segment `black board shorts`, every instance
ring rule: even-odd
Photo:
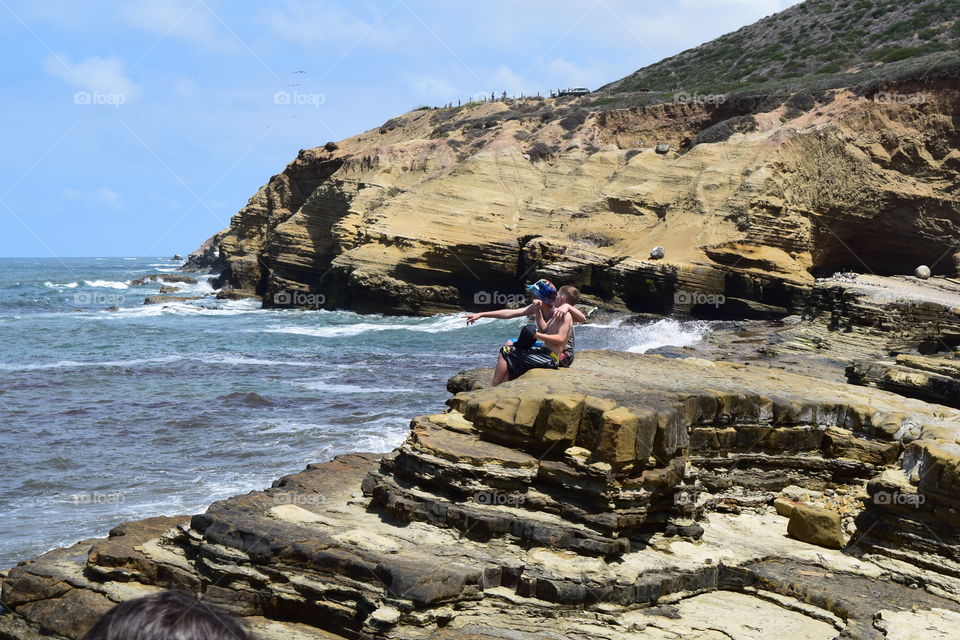
[[[536,368],[557,369],[560,365],[560,358],[546,347],[535,347],[527,349],[519,349],[513,345],[500,347],[500,352],[506,362],[511,379],[515,378],[532,369]]]

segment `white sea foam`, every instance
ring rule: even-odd
[[[349,337],[371,332],[392,331],[404,330],[417,332],[440,333],[463,329],[467,327],[464,316],[460,314],[444,314],[425,319],[415,319],[406,323],[394,322],[360,322],[319,327],[305,326],[279,326],[257,330],[269,333],[283,333],[316,337]]]
[[[55,283],[48,281],[44,282],[44,286],[51,288],[74,288],[80,285],[78,282],[64,283]]]
[[[199,358],[200,361],[211,364],[218,364],[260,366],[279,366],[288,367],[292,366],[303,367],[314,367],[327,366],[326,363],[318,361],[295,361],[271,360],[230,355],[214,354],[216,355],[203,356]]]
[[[308,327],[296,326],[278,327],[258,330],[267,333],[281,333],[319,337],[344,337],[353,336],[373,331],[380,331],[392,329],[399,329],[406,328],[402,325],[380,325],[369,323],[356,323],[358,324],[340,325],[321,327]]]
[[[261,433],[296,433],[316,429],[321,429],[325,426],[311,423],[306,423],[301,421],[288,419],[281,419],[279,420],[272,420],[262,423],[257,421],[257,430]]]
[[[99,280],[84,280],[84,284],[89,287],[98,288],[127,289],[129,286],[128,282]]]
[[[298,380],[290,383],[295,386],[314,391],[320,391],[332,393],[409,393],[416,392],[416,389],[404,388],[366,387],[357,385],[345,384],[338,384],[330,383],[324,380]]]
[[[165,363],[185,359],[181,356],[163,356],[165,357],[135,359],[111,361],[79,361],[65,360],[52,363],[30,364],[20,364],[0,363],[0,370],[20,371],[58,369],[92,367],[123,367],[151,363]]]
[[[649,350],[664,346],[670,346],[683,347],[695,344],[704,338],[711,330],[711,326],[708,322],[700,321],[693,321],[681,322],[669,318],[656,321],[650,324],[633,327],[620,327],[629,345],[625,350],[634,353],[645,353]]]
[[[113,312],[102,312],[85,316],[90,319],[101,320],[117,320],[126,318],[147,317],[155,317],[167,315],[185,315],[231,316],[251,313],[259,309],[259,303],[253,300],[233,301],[216,301],[213,298],[195,301],[202,304],[183,302],[173,302],[132,307],[125,307]],[[192,293],[187,290],[179,293]],[[210,292],[195,292],[201,294]]]

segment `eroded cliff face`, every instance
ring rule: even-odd
[[[637,311],[698,313],[696,292],[725,294],[725,305],[717,313],[736,317],[796,311],[814,278],[841,270],[903,275],[926,263],[937,274],[953,274],[960,215],[957,190],[960,179],[960,90],[955,73],[892,86],[830,91],[806,96],[733,98],[720,103],[671,103],[607,111],[580,98],[532,99],[413,111],[336,145],[304,150],[241,208],[218,243],[225,287],[261,295],[269,307],[281,291],[322,293],[325,306],[368,312],[428,314],[496,302],[495,294],[519,293],[521,283],[543,277],[574,284],[605,306]],[[652,247],[664,247],[664,259],[649,258]]]

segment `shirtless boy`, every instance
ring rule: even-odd
[[[573,286],[564,286],[558,290],[546,279],[527,287],[534,299],[530,305],[519,309],[509,309],[469,314],[466,321],[470,324],[483,317],[506,319],[534,315],[537,324],[526,325],[517,339],[509,341],[501,348],[492,383],[495,387],[504,381],[513,379],[533,368],[549,368],[568,367],[573,362],[575,345],[573,322],[586,322],[584,314],[574,306],[579,302],[579,291]]]

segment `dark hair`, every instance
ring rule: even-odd
[[[165,591],[121,603],[106,613],[83,638],[83,640],[251,640],[243,628],[227,613],[198,599],[191,594],[174,591]]]
[[[580,301],[580,292],[576,287],[569,285],[564,285],[558,290],[558,294],[563,295],[565,302],[575,306]]]

